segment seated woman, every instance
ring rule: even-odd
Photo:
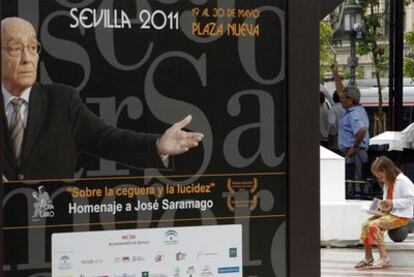
[[[372,173],[377,177],[380,184],[383,185],[383,199],[380,204],[381,215],[371,217],[367,221],[362,224],[361,237],[360,242],[364,244],[365,252],[365,258],[355,265],[355,268],[362,268],[381,269],[389,267],[391,265],[389,257],[387,255],[384,243],[384,232],[390,230],[402,227],[408,224],[413,217],[414,193],[414,185],[395,165],[389,158],[384,156],[376,159],[371,166]],[[375,263],[372,253],[372,248],[375,244],[378,247],[380,255],[380,260]]]

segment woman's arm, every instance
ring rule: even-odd
[[[396,208],[405,208],[411,206],[409,205],[414,205],[414,185],[410,182],[406,182],[406,181],[402,179],[397,184],[397,186],[401,186],[400,191],[402,192],[401,193],[398,197],[393,199],[393,207]]]

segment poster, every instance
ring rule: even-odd
[[[242,254],[241,225],[216,225],[214,226],[145,229],[54,234],[52,238],[52,272],[54,276],[133,276],[137,277],[166,276],[223,276],[242,277]]]
[[[285,55],[285,0],[200,1],[90,0],[79,1],[57,0],[7,0],[1,2],[2,19],[13,17],[23,18],[33,26],[39,46],[32,49],[36,53],[30,54],[27,41],[22,44],[22,56],[38,57],[36,82],[31,88],[31,97],[39,96],[41,108],[30,98],[20,166],[13,159],[9,135],[11,126],[2,102],[2,174],[7,180],[2,181],[4,256],[3,276],[52,276],[52,236],[61,233],[162,228],[241,224],[243,252],[243,276],[285,276],[287,266],[286,224],[287,214],[286,108]],[[203,137],[198,145],[179,155],[169,155],[165,161],[157,151],[157,145],[165,132],[189,115],[193,118],[182,131],[202,133]],[[4,58],[12,52],[1,52]]]

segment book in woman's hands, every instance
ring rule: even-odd
[[[383,216],[387,214],[383,212],[381,208],[381,204],[382,200],[377,198],[374,198],[370,206],[367,205],[363,207],[363,209],[366,213],[378,216]]]

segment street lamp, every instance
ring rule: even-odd
[[[363,18],[362,8],[357,2],[356,0],[348,0],[344,2],[341,11],[341,13],[337,29],[333,32],[333,40],[336,41],[349,40],[351,45],[351,54],[348,60],[348,65],[350,68],[350,77],[349,86],[356,86],[356,68],[358,65],[358,59],[356,55],[356,40],[360,38],[362,27],[363,21],[362,16]]]

